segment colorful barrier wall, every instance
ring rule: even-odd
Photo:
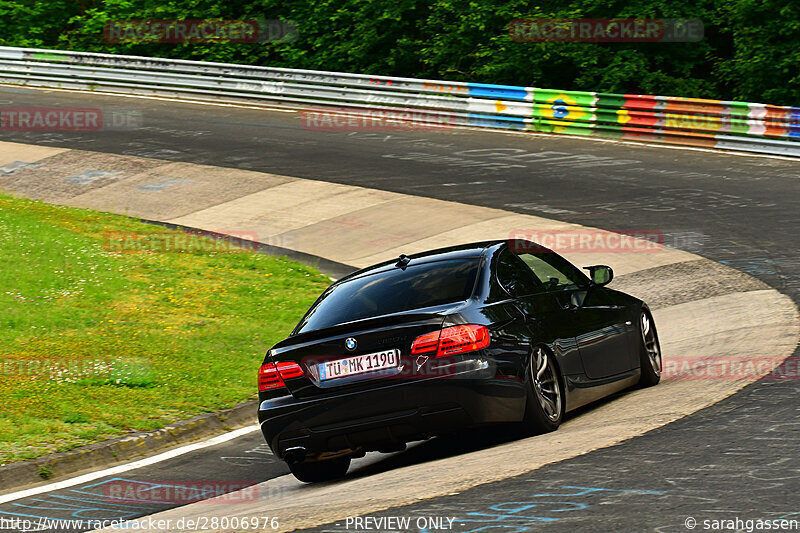
[[[5,47],[0,47],[0,83],[142,95],[153,95],[192,100],[276,104],[295,107],[335,106],[338,112],[362,116],[378,112],[413,111],[415,122],[510,129],[557,134],[598,136],[625,140],[670,143],[711,148],[800,157],[800,107],[786,107],[754,103],[661,96],[570,91],[526,87],[354,74],[92,53]]]

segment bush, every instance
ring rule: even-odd
[[[210,0],[172,0],[156,3],[145,0],[53,0],[39,4],[26,0],[0,0],[0,44],[231,62],[298,68],[320,69],[568,89],[734,99],[791,105],[800,95],[796,66],[800,60],[800,5],[786,0],[567,0],[544,0],[537,2],[514,0],[400,0],[384,3],[372,0],[231,0],[224,3]],[[506,29],[510,19],[533,17],[640,18],[699,18],[705,23],[705,39],[696,43],[518,43],[511,40]],[[114,44],[102,42],[102,27],[107,20],[128,19],[255,18],[291,20],[299,26],[299,38],[291,43]]]

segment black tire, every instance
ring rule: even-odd
[[[644,387],[654,386],[660,382],[662,366],[662,360],[660,346],[655,323],[648,310],[643,309],[640,315],[639,320],[638,328],[640,332],[640,363],[641,373],[639,386]]]
[[[329,481],[343,477],[346,473],[350,465],[351,458],[348,456],[320,461],[287,463],[293,475],[300,481],[310,483]]]
[[[526,429],[537,434],[546,433],[556,430],[562,422],[565,410],[565,399],[563,386],[554,357],[545,347],[535,347],[529,360],[526,374],[527,396],[524,423]]]

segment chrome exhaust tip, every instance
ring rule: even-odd
[[[283,456],[284,460],[288,463],[296,463],[303,462],[307,454],[307,450],[303,447],[299,446],[297,447],[292,447],[285,450]]]

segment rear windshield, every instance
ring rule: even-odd
[[[480,262],[480,258],[471,258],[424,263],[416,265],[412,263],[404,270],[396,268],[383,272],[356,278],[335,286],[324,294],[298,326],[295,333],[310,331],[361,319],[468,300],[472,295]]]

